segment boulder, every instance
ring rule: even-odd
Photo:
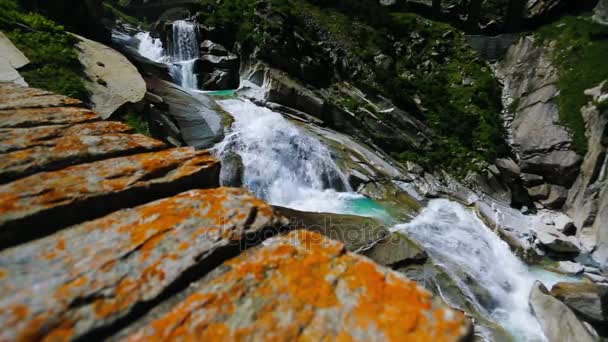
[[[100,135],[70,134],[47,140],[37,145],[0,154],[0,184],[24,177],[42,171],[51,171],[61,169],[67,166],[110,158],[145,152],[155,151],[165,148],[165,144],[157,140],[143,135],[138,134],[110,133]],[[20,129],[24,134],[25,139],[29,139],[29,129]],[[12,144],[8,141],[0,141],[0,144]]]
[[[550,250],[554,252],[561,253],[579,253],[581,249],[580,250],[580,245],[576,238],[571,236],[566,236],[562,234],[557,231],[548,231],[542,230],[537,232],[537,237],[540,243],[545,247]]]
[[[1,31],[0,34],[0,82],[12,82],[24,86],[28,85],[18,72],[17,69],[21,68],[28,64],[29,64],[29,59],[19,50],[12,43]]]
[[[556,269],[557,272],[568,275],[578,275],[584,272],[584,267],[580,264],[568,261],[560,261],[559,263],[558,261],[558,266]]]
[[[224,186],[239,187],[243,186],[244,172],[244,167],[242,159],[239,155],[233,152],[228,152],[221,156],[220,186]]]
[[[604,25],[608,25],[608,1],[606,0],[599,0],[595,8],[594,7],[594,12],[593,19],[597,22]]]
[[[158,303],[164,298],[187,286],[185,279],[199,277],[234,255],[249,243],[255,243],[257,237],[276,231],[284,221],[269,206],[242,189],[219,188],[207,190],[194,190],[131,209],[121,210],[93,221],[70,227],[58,233],[27,244],[0,252],[0,298],[4,307],[0,312],[1,340],[49,340],[100,339],[99,331],[112,327],[117,323],[131,320],[144,310]]]
[[[302,229],[312,231],[342,242],[349,251],[358,252],[362,252],[367,250],[389,237],[390,233],[383,223],[376,219],[367,217],[329,213],[320,213],[306,212],[283,207],[275,206],[275,210],[283,216],[289,219],[289,226],[291,230]]]
[[[217,111],[212,108],[213,102],[207,97],[199,93],[193,93],[186,89],[172,83],[162,80],[154,78],[146,78],[146,82],[149,92],[162,98],[167,109],[165,114],[175,121],[179,127],[182,139],[190,146],[195,146],[199,148],[208,148],[212,146],[223,139],[224,129],[222,124],[223,118]]]
[[[343,244],[306,231],[297,231],[285,236],[267,239],[262,246],[248,251],[229,261],[189,288],[187,294],[175,300],[175,306],[153,313],[142,325],[125,339],[132,341],[186,339],[191,338],[205,340],[232,340],[246,337],[253,340],[273,339],[279,341],[328,339],[333,340],[347,339],[356,341],[373,340],[399,341],[408,340],[436,340],[455,341],[466,339],[471,331],[471,326],[462,314],[435,303],[431,294],[397,273],[378,266],[368,259],[345,251]]]
[[[200,47],[200,54],[202,55],[225,56],[229,56],[230,52],[223,46],[210,40],[205,40],[201,42]]]
[[[228,70],[219,69],[213,71],[209,73],[205,73],[199,76],[199,89],[208,90],[216,90],[237,89],[239,86],[239,76],[236,72]]]
[[[561,282],[554,285],[551,290],[551,295],[562,301],[576,313],[586,321],[590,322],[596,325],[608,324],[608,285],[604,285],[589,283],[567,283]]]
[[[0,186],[0,248],[11,246],[15,244],[48,234],[65,226],[101,216],[117,209],[136,205],[194,188],[215,187],[219,185],[219,162],[206,151],[197,151],[192,148],[177,148],[161,151],[110,159],[73,166],[56,171],[40,173]]]
[[[571,341],[584,342],[590,342],[598,340],[595,333],[590,331],[577,317],[568,306],[551,295],[545,286],[541,283],[537,281],[534,285],[530,294],[529,301],[530,306],[533,313],[536,317],[545,335],[549,341],[556,342],[567,342]]]
[[[86,76],[85,85],[90,94],[90,100],[93,110],[100,114],[103,118],[107,118],[119,108],[126,103],[136,103],[142,100],[146,93],[146,84],[136,68],[131,64],[129,60],[116,50],[94,41],[78,36],[76,36],[79,41],[76,45],[79,59],[84,68],[84,72]]]
[[[370,248],[361,253],[381,265],[386,266],[394,269],[411,264],[423,264],[427,259],[427,255],[423,248],[403,234],[402,233],[394,232],[382,240],[376,243]]]

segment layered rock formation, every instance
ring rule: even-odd
[[[505,120],[508,126],[512,145],[518,157],[523,179],[529,179],[527,186],[533,199],[548,207],[559,208],[565,203],[566,189],[570,187],[577,176],[582,158],[573,150],[571,134],[568,129],[559,124],[559,109],[555,99],[559,92],[557,85],[558,78],[557,71],[549,59],[547,48],[538,44],[533,37],[528,36],[523,38],[511,48],[499,68],[499,73],[504,79],[503,97],[509,109],[506,115]],[[542,176],[542,180],[532,181],[533,177],[528,175]]]
[[[294,229],[287,217],[243,189],[216,188],[219,184],[219,162],[207,152],[189,148],[166,148],[161,142],[133,133],[131,128],[118,122],[103,122],[97,114],[81,107],[81,102],[42,91],[8,84],[0,84],[0,153],[5,161],[17,160],[14,154],[40,147],[40,157],[33,161],[40,172],[30,175],[15,173],[15,179],[0,186],[0,290],[1,340],[60,340],[115,338],[131,340],[168,340],[180,336],[200,339],[293,338],[347,338],[360,341],[374,339],[394,341],[405,339],[441,341],[461,341],[470,338],[471,324],[463,314],[443,306],[415,283],[364,258],[347,252],[344,244],[307,231],[297,231],[285,236],[269,238],[285,229]],[[62,139],[98,142],[103,136],[117,143],[109,145],[124,156],[100,155],[95,148],[79,148],[77,154],[64,157],[73,166],[45,164],[45,157],[61,155]],[[383,251],[388,232],[381,227],[380,240],[367,254],[385,264],[425,258],[424,252],[411,246],[408,253],[397,255]],[[335,233],[356,250],[375,241],[351,241]],[[145,140],[154,152],[131,148],[140,145]],[[262,245],[241,254],[243,250],[263,241]]]

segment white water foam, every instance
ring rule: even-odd
[[[223,142],[216,146],[216,152],[221,155],[229,151],[235,152],[241,156],[244,166],[244,181],[248,188],[258,196],[275,205],[279,205],[301,210],[317,212],[350,213],[349,202],[363,197],[352,192],[345,177],[332,159],[330,151],[319,141],[290,122],[281,115],[263,107],[258,106],[247,100],[236,99],[219,101],[221,107],[234,116],[235,122]]]
[[[479,311],[508,330],[517,341],[545,341],[544,335],[536,319],[529,310],[528,297],[536,276],[529,272],[528,267],[513,254],[506,243],[494,233],[471,211],[457,203],[442,199],[433,200],[411,223],[396,225],[392,230],[405,232],[408,236],[421,243],[436,263],[443,266],[469,298],[471,298]],[[481,298],[475,294],[474,285],[484,289],[491,298]]]
[[[152,37],[149,32],[139,32],[134,36],[139,40],[138,51],[140,55],[149,59],[155,62],[162,63],[166,63],[167,59],[161,40],[156,38]]]

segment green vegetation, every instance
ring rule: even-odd
[[[121,118],[121,120],[130,126],[134,128],[137,133],[142,134],[147,136],[151,136],[150,130],[147,118],[142,115],[132,111],[127,111]]]
[[[31,63],[20,72],[29,85],[84,100],[88,99],[88,93],[83,82],[82,67],[78,59],[74,46],[77,40],[65,32],[63,27],[38,14],[30,13],[24,13],[18,6],[15,0],[0,0],[0,28],[19,49],[30,59]]]
[[[141,27],[145,28],[149,25],[143,18],[141,19],[131,15],[127,14],[126,6],[130,5],[130,1],[126,0],[104,0],[103,3],[104,8],[110,13],[112,17],[119,19],[127,23],[137,27]]]
[[[361,88],[387,96],[397,105],[416,116],[428,125],[434,132],[434,144],[430,151],[422,151],[413,149],[390,151],[400,159],[413,161],[433,168],[440,165],[457,172],[474,168],[479,160],[492,161],[498,154],[497,149],[504,141],[499,115],[501,109],[498,85],[489,68],[468,46],[462,33],[448,25],[430,21],[409,13],[392,13],[375,0],[272,0],[268,2],[273,13],[288,19],[277,22],[289,25],[308,41],[314,42],[317,38],[317,32],[308,32],[306,23],[313,19],[329,32],[333,41],[338,42],[351,54],[369,68],[369,72],[362,72],[352,80]],[[260,47],[262,51],[277,48],[277,34],[286,27],[272,27],[276,23],[257,19],[255,12],[256,2],[245,0],[200,0],[209,10],[199,19],[207,25],[222,28],[223,32],[228,32],[246,48],[249,44]],[[356,100],[337,99],[338,104],[354,112],[360,108]],[[375,58],[381,54],[390,57],[389,67],[376,64]],[[416,105],[415,98],[420,100],[421,105]],[[319,55],[319,61],[328,57]],[[270,48],[263,45],[270,41]],[[383,113],[373,113],[381,117]]]
[[[542,28],[537,32],[538,37],[546,41],[555,41],[556,45],[552,51],[552,60],[558,66],[560,94],[558,98],[558,104],[560,108],[560,122],[570,128],[574,134],[574,146],[578,153],[585,154],[587,147],[587,141],[585,137],[585,127],[580,110],[589,100],[583,91],[597,85],[604,80],[608,79],[608,66],[606,54],[608,50],[608,27],[600,25],[591,21],[590,16],[567,16],[557,22]]]
[[[504,141],[499,114],[501,109],[498,85],[490,69],[466,43],[463,34],[448,25],[430,21],[409,13],[391,13],[377,5],[375,1],[311,1],[322,5],[333,5],[335,9],[314,6],[298,1],[304,10],[326,26],[342,42],[349,45],[349,50],[368,65],[375,65],[374,57],[381,53],[390,57],[395,62],[387,69],[377,66],[374,70],[377,91],[391,98],[396,104],[417,116],[434,131],[434,145],[430,151],[411,150],[392,153],[401,160],[411,160],[432,168],[440,165],[457,172],[473,169],[479,160],[492,161],[498,154],[498,148]],[[370,87],[367,79],[360,79],[359,87]],[[420,98],[421,106],[415,104],[413,98]]]

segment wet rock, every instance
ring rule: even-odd
[[[220,186],[240,187],[243,185],[244,173],[244,167],[242,159],[237,153],[229,152],[222,155],[221,157]]]
[[[423,248],[403,234],[399,233],[391,233],[389,236],[373,245],[372,247],[361,253],[381,265],[393,268],[402,267],[411,264],[423,264],[427,259],[427,255]]]
[[[121,210],[99,219],[69,228],[50,236],[0,253],[0,298],[4,306],[0,313],[0,323],[4,327],[0,333],[1,340],[63,340],[101,338],[97,331],[131,319],[158,302],[165,296],[188,285],[182,280],[204,274],[223,261],[237,254],[247,241],[254,242],[253,237],[275,230],[283,221],[274,213],[271,207],[242,189],[219,188],[208,190],[194,190],[131,209]]]
[[[166,147],[163,143],[155,139],[139,134],[107,133],[102,135],[90,135],[72,134],[45,141],[45,142],[31,147],[2,154],[0,162],[0,184],[28,176],[37,172],[57,170],[67,166],[115,157],[159,150]],[[25,139],[29,138],[26,131]]]
[[[138,330],[128,337],[130,341],[155,339],[165,340],[191,337],[206,340],[238,339],[242,335],[255,340],[272,338],[281,341],[291,341],[299,338],[315,340],[322,339],[380,340],[395,341],[420,339],[454,341],[466,338],[470,331],[470,325],[462,314],[433,303],[431,294],[397,273],[382,268],[365,258],[346,252],[343,244],[306,231],[296,231],[286,236],[269,239],[259,248],[252,249],[229,261],[190,288],[173,308],[157,313]]]
[[[73,135],[78,135],[95,136],[110,133],[131,133],[135,130],[127,125],[119,122],[109,121],[101,121],[89,123],[70,125],[42,126],[26,128],[11,128],[13,129],[0,128],[0,153],[4,153],[33,147],[46,144],[51,140],[64,136]]]
[[[608,324],[608,285],[604,285],[588,283],[562,283],[555,284],[551,290],[551,294],[563,302],[582,318],[587,321],[597,324]]]
[[[551,295],[544,285],[537,281],[534,285],[529,298],[529,302],[533,313],[536,317],[545,335],[549,341],[578,341],[582,342],[589,341],[597,341],[596,334],[589,331],[587,327],[581,322],[568,306]]]
[[[222,140],[223,136],[224,128],[222,124],[223,119],[217,111],[211,108],[213,104],[209,98],[203,95],[191,92],[172,83],[154,78],[146,78],[147,87],[150,92],[163,98],[164,102],[168,108],[165,114],[176,121],[183,139],[189,146],[195,146],[199,148],[208,148]]]
[[[584,267],[580,264],[568,261],[560,261],[556,270],[557,272],[568,275],[578,275],[584,272]]]
[[[79,100],[73,99],[62,95],[58,95],[48,91],[32,88],[28,88],[12,83],[0,83],[0,111],[11,110],[16,110],[26,108],[62,107],[65,106],[83,106],[83,103]]]
[[[49,108],[33,108],[0,110],[0,128],[24,128],[49,125],[67,125],[92,122],[97,121],[101,119],[97,114],[88,109],[76,107],[51,107]]]
[[[290,230],[303,229],[319,233],[332,239],[343,242],[349,251],[365,251],[372,247],[377,243],[389,237],[390,233],[381,221],[373,218],[359,216],[328,213],[318,213],[301,211],[282,207],[274,206],[275,210],[283,216],[289,219],[289,226]]]
[[[212,72],[204,73],[199,76],[200,83],[198,88],[205,90],[216,90],[237,89],[239,85],[239,76],[236,72],[228,70],[213,70]]]
[[[142,100],[146,93],[146,84],[136,68],[127,58],[117,51],[107,46],[80,36],[75,36],[79,41],[76,45],[78,53],[78,58],[83,66],[83,70],[86,76],[85,85],[90,94],[90,101],[93,109],[105,119],[126,103],[136,103]]]
[[[538,239],[541,244],[548,249],[554,252],[561,253],[580,253],[580,245],[576,238],[571,236],[569,237],[562,234],[557,231],[538,231],[537,234]]]
[[[192,148],[177,148],[162,151],[104,160],[70,167],[56,171],[40,173],[0,186],[0,248],[47,234],[65,226],[103,215],[117,209],[136,205],[194,188],[215,187],[219,185],[219,162],[206,151],[197,151]]]

